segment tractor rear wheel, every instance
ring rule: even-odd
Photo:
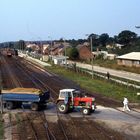
[[[62,101],[61,101],[57,103],[57,107],[59,111],[59,112],[64,114],[68,112],[68,108],[69,109],[67,104],[66,104]]]
[[[86,108],[84,108],[83,107],[82,112],[84,115],[89,115],[90,113],[90,109]]]

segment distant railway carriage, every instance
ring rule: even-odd
[[[14,55],[17,56],[18,56],[18,50],[14,50]]]
[[[9,49],[6,51],[6,55],[9,57],[14,56],[18,56],[18,50],[13,49]]]
[[[11,51],[7,51],[7,55],[8,57],[12,57],[12,52]]]

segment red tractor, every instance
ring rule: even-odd
[[[68,111],[72,111],[75,108],[79,108],[81,109],[83,114],[86,115],[90,114],[90,113],[95,111],[96,107],[95,102],[95,98],[93,97],[88,97],[84,95],[82,95],[82,94],[79,90],[73,89],[62,89],[61,91],[60,89],[59,98],[57,100],[57,107],[59,112],[62,113],[68,113]]]

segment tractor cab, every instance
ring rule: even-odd
[[[64,99],[66,97],[72,97],[73,98],[75,96],[80,96],[80,91],[75,89],[62,89],[61,91],[60,89],[59,95],[59,99]]]
[[[88,114],[92,111],[94,111],[96,107],[95,104],[95,98],[93,97],[88,97],[84,95],[81,91],[74,89],[62,89],[61,91],[60,89],[59,98],[57,100],[57,105],[59,112],[63,113],[67,113],[69,111],[75,109],[73,108],[78,108],[82,109],[83,114]]]

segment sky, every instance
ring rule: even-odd
[[[140,35],[140,29],[136,29],[135,26],[140,25],[140,0],[0,0],[0,42],[11,41],[17,41],[21,39],[24,40],[51,40],[63,38],[66,39],[73,39],[88,38],[84,35],[93,33],[98,34],[107,33],[111,36],[118,35],[121,31],[125,30],[129,30],[134,32]]]

